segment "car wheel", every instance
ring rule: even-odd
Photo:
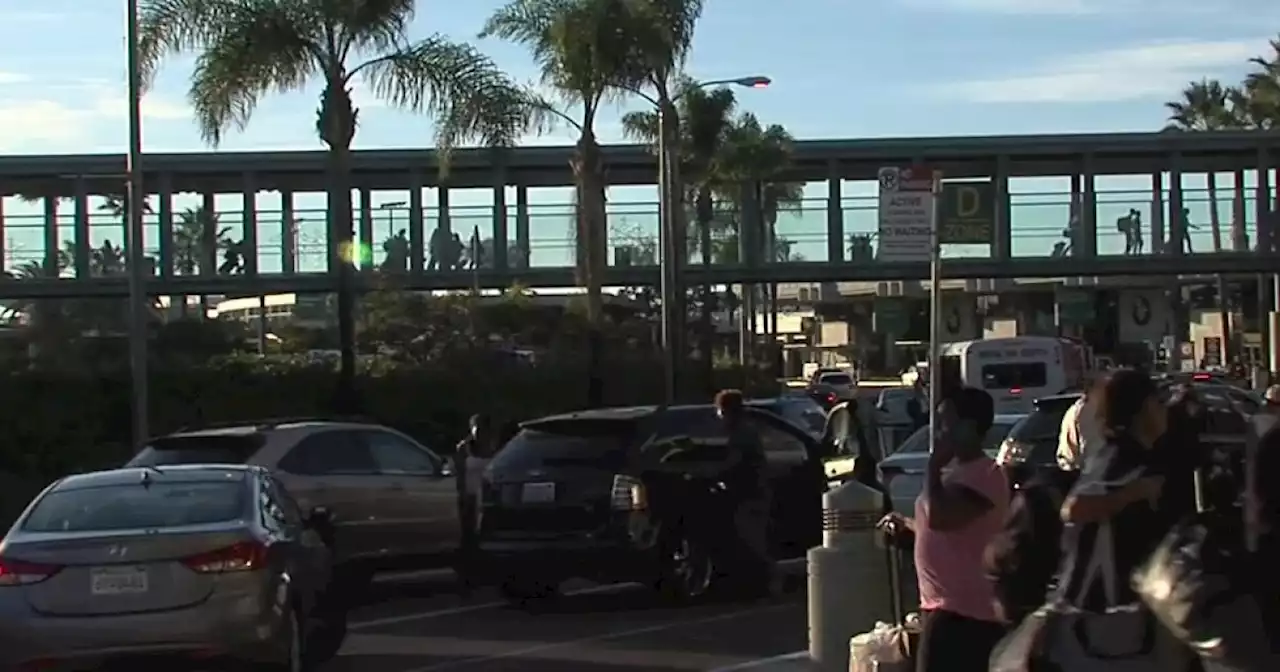
[[[659,561],[658,591],[663,597],[677,601],[693,601],[704,597],[710,592],[714,582],[717,570],[714,560],[708,551],[685,535],[680,535],[671,538],[663,544],[662,556]]]

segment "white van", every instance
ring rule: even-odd
[[[985,390],[993,396],[996,414],[1029,413],[1034,410],[1033,401],[1039,397],[1053,395],[1080,388],[1089,369],[1090,354],[1087,347],[1080,342],[1065,338],[1028,336],[1022,337],[988,339],[946,344],[941,349],[941,373],[944,379]]]

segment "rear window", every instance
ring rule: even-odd
[[[825,429],[826,415],[817,403],[807,398],[796,398],[761,404],[752,404],[750,405],[770,412],[807,431],[821,432]]]
[[[1030,443],[1040,441],[1052,440],[1056,442],[1059,435],[1063,418],[1069,408],[1075,403],[1076,398],[1067,398],[1037,401],[1037,410],[1016,425],[1010,433],[1010,437],[1016,440]]]
[[[853,380],[849,375],[841,373],[836,373],[832,374],[823,374],[818,381],[823,384],[842,386],[851,385],[853,384]]]
[[[22,525],[23,530],[34,532],[89,532],[144,528],[163,528],[226,522],[244,517],[247,507],[246,484],[243,480],[229,481],[152,483],[148,485],[136,483],[52,491],[39,500]]]
[[[155,438],[126,464],[131,467],[183,464],[243,464],[265,444],[265,437],[259,433],[238,435],[192,435]]]
[[[617,426],[601,426],[597,423],[581,423],[542,428],[527,428],[522,430],[501,448],[491,461],[490,468],[496,471],[516,471],[559,466],[581,466],[617,469],[625,466],[630,435],[629,428]]]
[[[982,367],[983,386],[987,389],[1013,389],[1042,388],[1047,386],[1047,366],[1041,362],[1017,363],[987,364]]]
[[[989,453],[993,453],[998,450],[1000,445],[1009,434],[1014,425],[1010,423],[994,423],[983,439],[983,449]],[[928,427],[923,427],[911,435],[896,452],[905,453],[925,453],[929,451]]]

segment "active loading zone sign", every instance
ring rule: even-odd
[[[927,167],[883,167],[878,172],[879,194],[878,260],[889,262],[930,262],[933,245],[933,232],[936,220],[937,195],[941,174]]]

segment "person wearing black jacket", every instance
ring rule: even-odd
[[[1167,424],[1168,429],[1153,452],[1154,472],[1164,476],[1164,483],[1156,508],[1169,526],[1197,511],[1195,480],[1197,470],[1208,465],[1209,457],[1201,437],[1208,431],[1208,410],[1190,387],[1184,385],[1175,390],[1168,404]]]

